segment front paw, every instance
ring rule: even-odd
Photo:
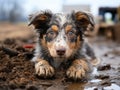
[[[38,76],[46,78],[47,77],[52,77],[54,74],[54,68],[45,60],[40,60],[39,62],[35,64],[35,69],[36,73]]]
[[[80,68],[79,69],[74,66],[71,66],[67,71],[66,73],[68,78],[75,79],[73,80],[82,79],[84,77],[85,77],[86,72],[85,71],[82,67]],[[79,65],[79,67],[80,67],[80,66]]]
[[[77,60],[73,62],[73,63],[68,69],[66,73],[67,77],[74,80],[82,79],[86,77],[87,72],[89,69],[86,62],[84,61]]]

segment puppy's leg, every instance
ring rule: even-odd
[[[71,78],[75,80],[85,78],[89,71],[91,70],[87,62],[87,61],[80,59],[76,59],[78,60],[73,61],[72,65],[69,67],[66,73],[68,78]]]
[[[48,61],[40,59],[38,59],[36,64],[35,65],[35,70],[37,75],[41,77],[45,77],[43,78],[48,77],[52,77],[54,74],[54,68],[50,65]]]

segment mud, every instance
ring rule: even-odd
[[[34,42],[30,43],[29,42],[27,37],[25,40],[19,38],[17,39],[5,39],[5,40],[0,42],[1,43],[0,50],[0,90],[108,90],[104,88],[111,88],[110,90],[119,90],[120,88],[120,61],[116,61],[118,65],[114,67],[114,65],[106,62],[110,62],[108,61],[104,61],[103,59],[102,63],[96,67],[94,68],[96,69],[90,80],[80,81],[74,82],[66,78],[64,71],[58,71],[55,76],[55,77],[48,79],[44,79],[40,78],[35,74],[34,67],[34,63],[30,61],[33,56],[34,49],[34,45],[33,47],[28,47],[36,42],[32,41]],[[118,54],[114,53],[115,52],[114,50],[112,58],[117,57],[119,57]],[[103,54],[106,53],[108,52],[103,52],[105,53],[102,53],[103,58],[102,59],[105,57],[110,57]],[[26,46],[26,45],[28,42],[29,44],[29,46]],[[110,59],[108,58],[109,59],[105,59],[106,60]],[[114,87],[115,85],[115,89]],[[30,36],[29,38],[30,39]],[[117,86],[117,89],[116,88]]]
[[[110,64],[105,65],[101,66],[98,67],[98,71],[106,70],[110,70],[111,68]]]
[[[30,61],[33,56],[35,40],[34,41],[34,36],[29,36],[26,38],[8,38],[1,41],[0,42],[0,90],[120,90],[120,45],[116,43],[109,41],[101,40],[100,39],[98,43],[98,39],[95,40],[90,42],[96,53],[101,59],[101,63],[96,67],[94,67],[94,71],[89,80],[77,81],[77,82],[69,80],[66,78],[64,70],[57,71],[55,76],[49,79],[47,77],[46,79],[40,78],[35,74],[34,65],[34,63]]]

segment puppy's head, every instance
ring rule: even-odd
[[[83,12],[77,11],[79,12],[73,12],[70,14],[65,15],[63,14],[58,13],[54,14],[50,12],[52,11],[42,11],[38,13],[36,13],[30,16],[30,24],[28,25],[34,25],[35,29],[36,29],[38,34],[41,36],[39,38],[41,46],[47,49],[49,53],[52,57],[62,57],[67,58],[73,55],[81,46],[80,46],[83,40],[83,37],[84,33],[87,29],[88,25],[94,26],[93,18],[89,15]]]

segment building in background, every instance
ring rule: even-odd
[[[65,13],[69,13],[74,10],[75,11],[83,11],[90,12],[91,10],[90,9],[90,5],[84,5],[80,4],[78,5],[63,5],[62,11]]]

